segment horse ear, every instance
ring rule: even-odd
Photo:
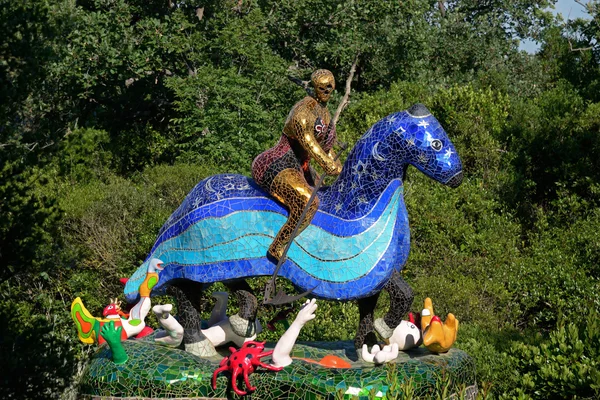
[[[427,108],[426,106],[420,103],[417,103],[407,109],[407,111],[411,116],[416,117],[424,117],[430,115],[431,113]]]

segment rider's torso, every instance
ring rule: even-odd
[[[252,165],[252,171],[253,177],[258,184],[268,189],[274,178],[277,174],[285,169],[291,168],[296,169],[308,175],[310,155],[302,146],[297,139],[299,135],[304,134],[305,127],[312,127],[312,133],[320,144],[327,141],[329,123],[331,118],[328,109],[318,103],[314,98],[308,96],[294,105],[285,122],[282,135],[279,141],[275,146],[256,157]]]

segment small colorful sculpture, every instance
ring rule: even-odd
[[[237,379],[241,373],[245,383],[249,392],[257,389],[250,384],[248,375],[254,372],[255,368],[259,366],[271,371],[280,371],[284,367],[278,367],[267,364],[259,360],[263,357],[271,355],[273,351],[264,352],[264,346],[266,342],[262,342],[248,341],[238,351],[234,347],[230,347],[231,355],[223,359],[220,364],[218,369],[213,372],[212,385],[216,391],[216,379],[218,374],[223,371],[229,371],[231,374],[231,385],[235,393],[239,395],[245,395],[247,392],[240,390],[237,385]]]
[[[110,321],[102,326],[100,334],[109,346],[111,350],[112,355],[112,359],[115,364],[123,364],[128,361],[128,356],[122,344],[122,334],[123,328],[119,326],[115,328],[115,324],[114,321]]]
[[[395,359],[398,355],[398,350],[404,351],[417,347],[422,344],[430,351],[434,353],[443,353],[448,352],[456,340],[459,322],[452,313],[448,314],[445,323],[442,323],[439,317],[434,315],[432,302],[430,298],[424,299],[424,308],[420,314],[409,313],[409,321],[404,320],[395,328],[390,336],[385,340],[389,343],[382,348],[378,345],[374,345],[370,351],[366,344],[363,345],[361,355],[363,360],[369,362],[377,364],[382,364]]]
[[[77,297],[73,302],[71,306],[71,315],[77,328],[79,338],[83,343],[90,344],[97,343],[101,345],[106,341],[100,333],[106,323],[112,322],[116,327],[120,328],[121,336],[122,340],[136,336],[143,332],[146,327],[144,320],[148,313],[151,305],[150,294],[153,287],[157,284],[159,279],[158,272],[163,269],[161,260],[155,258],[151,260],[147,267],[146,275],[139,288],[140,297],[138,301],[128,314],[122,312],[118,301],[114,300],[103,310],[103,318],[94,317],[84,306],[81,298]]]
[[[249,382],[248,375],[254,372],[256,366],[260,366],[271,371],[280,371],[286,366],[292,363],[292,359],[290,355],[301,329],[309,321],[315,318],[315,312],[317,308],[316,299],[307,300],[298,313],[294,321],[282,336],[277,343],[273,351],[264,352],[264,348],[265,342],[248,341],[238,350],[230,346],[231,355],[223,359],[218,368],[214,371],[212,383],[214,389],[216,389],[216,378],[219,373],[223,371],[227,371],[231,372],[231,384],[235,393],[242,395],[247,394],[237,388],[237,378],[241,372],[249,391],[257,390]],[[273,364],[271,365],[262,362],[260,358],[264,357],[272,355]]]
[[[434,314],[432,302],[430,298],[424,299],[424,308],[421,313],[421,328],[423,339],[423,343],[431,352],[438,353],[444,353],[449,350],[456,340],[459,322],[452,313],[448,314],[444,324],[439,317]]]

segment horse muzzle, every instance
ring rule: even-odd
[[[446,183],[449,187],[454,188],[458,187],[462,182],[463,178],[463,173],[464,172],[460,171],[449,179],[447,183]]]

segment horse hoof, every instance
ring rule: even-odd
[[[229,322],[231,326],[232,331],[237,335],[246,338],[252,337],[252,336],[256,335],[256,325],[254,321],[250,321],[241,317],[237,313],[229,318]]]
[[[191,343],[186,343],[184,346],[186,352],[193,354],[199,357],[210,357],[217,356],[218,354],[213,345],[207,338],[205,338],[197,342]]]
[[[394,331],[394,328],[390,328],[385,322],[383,318],[379,318],[374,321],[374,327],[377,333],[384,339],[389,339],[392,335]]]

